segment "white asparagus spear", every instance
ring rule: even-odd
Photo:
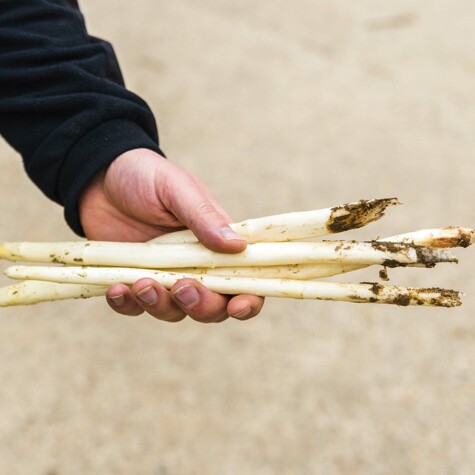
[[[15,266],[7,268],[5,273],[9,278],[17,279],[48,280],[46,281],[103,285],[111,285],[117,283],[132,284],[140,278],[147,277],[154,279],[168,289],[178,280],[184,278],[192,278],[202,283],[210,290],[224,294],[251,294],[267,297],[281,297],[301,299],[311,299],[345,301],[359,303],[384,303],[404,306],[411,305],[420,305],[452,307],[461,305],[459,292],[435,288],[427,289],[408,288],[396,286],[385,286],[375,283],[362,283],[358,284],[280,279],[235,278],[156,271],[145,269],[126,268],[70,267],[48,267]]]
[[[204,247],[201,243],[160,245],[148,243],[127,243],[88,241],[41,243],[0,243],[0,258],[17,261],[52,262],[56,263],[107,266],[142,267],[159,269],[166,268],[199,267],[257,266],[280,265],[306,263],[329,263],[342,262],[346,264],[363,265],[381,264],[390,267],[419,263],[430,266],[440,262],[457,262],[456,257],[445,249],[436,249],[403,243],[340,241],[267,243],[249,244],[245,251],[238,254],[230,254],[216,253]]]
[[[230,224],[231,228],[246,239],[248,243],[263,242],[281,242],[322,236],[337,233],[364,226],[383,217],[387,207],[399,204],[397,198],[363,200],[330,208],[300,212],[295,212],[247,220],[237,223]],[[170,233],[156,238],[150,242],[165,244],[190,243],[198,241],[195,235],[189,230]]]
[[[241,267],[232,268],[227,267],[211,269],[201,268],[182,269],[182,272],[239,277],[274,278],[284,278],[304,280],[331,276],[364,268],[361,266],[349,265],[342,263],[334,263],[332,264],[297,264],[281,266]],[[81,298],[88,290],[91,295],[104,295],[107,288],[103,287],[102,294],[97,285],[93,286],[72,284],[68,285],[43,282],[40,287],[36,281],[26,281],[19,284],[15,284],[4,289],[0,289],[0,304],[9,305],[12,300],[21,304],[35,303],[68,298]],[[474,243],[475,230],[461,227],[449,227],[438,229],[429,229],[403,234],[382,239],[382,241],[401,242],[407,242],[415,244],[441,248],[466,247]],[[15,294],[17,286],[21,286],[21,293]],[[170,271],[177,271],[175,268]]]
[[[0,307],[8,306],[29,305],[47,301],[71,299],[82,298],[86,298],[105,295],[107,288],[106,286],[92,285],[70,284],[57,283],[38,281],[23,281],[6,287],[0,288]]]
[[[198,268],[168,269],[169,272],[179,272],[196,275],[207,275],[236,278],[234,277],[307,280],[336,275],[360,269],[367,266],[355,266],[337,263],[335,264],[304,264],[273,266],[246,267]],[[0,288],[0,306],[29,305],[38,303],[59,300],[86,298],[106,295],[107,286],[81,284],[66,284],[28,280],[26,281]]]
[[[357,270],[367,266],[355,266],[337,263],[335,264],[303,264],[276,266],[247,267],[197,268],[169,269],[170,272],[179,272],[196,275],[205,275],[227,277],[241,277],[275,279],[283,279],[306,280],[332,276]],[[0,289],[0,306],[21,305],[27,305],[49,301],[80,298],[85,298],[105,295],[107,287],[95,285],[59,284],[48,282],[25,281],[18,284],[14,284]]]

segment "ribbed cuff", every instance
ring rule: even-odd
[[[61,171],[59,183],[59,193],[61,200],[64,204],[64,215],[68,224],[75,233],[81,236],[85,235],[79,218],[78,203],[82,191],[93,177],[102,169],[108,166],[115,158],[129,150],[140,148],[146,148],[154,151],[164,156],[157,144],[139,125],[128,120],[117,119],[103,123],[82,137],[74,146],[69,153]]]

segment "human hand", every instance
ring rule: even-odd
[[[205,186],[193,175],[149,149],[135,149],[122,154],[105,170],[99,173],[82,193],[79,205],[81,223],[88,239],[108,241],[142,242],[178,229],[189,228],[206,247],[216,252],[233,253],[242,252],[246,247],[246,241],[229,228],[230,218]],[[181,321],[187,315],[200,322],[207,323],[224,321],[230,316],[242,320],[256,316],[261,310],[264,299],[251,295],[226,296],[212,292],[194,279],[181,279],[168,291],[152,279],[145,278],[138,281],[130,288],[121,284],[110,287],[107,292],[107,300],[112,309],[123,315],[136,316],[146,311],[157,319],[173,322]]]

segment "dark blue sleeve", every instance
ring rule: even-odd
[[[41,190],[51,199],[64,206],[66,221],[77,234],[84,234],[80,223],[77,206],[80,194],[93,175],[108,165],[121,153],[136,148],[149,148],[160,153],[156,124],[152,112],[143,100],[125,88],[117,60],[110,44],[88,35],[83,18],[75,0],[0,0],[0,134],[22,155],[26,172]]]

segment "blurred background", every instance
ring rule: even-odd
[[[475,249],[460,250],[461,264],[428,270],[390,271],[391,283],[454,288],[467,292],[462,308],[447,310],[269,299],[260,316],[247,322],[230,320],[218,325],[201,325],[188,319],[178,324],[160,323],[151,317],[129,318],[115,315],[101,298],[0,310],[0,474],[135,474],[146,475],[197,474],[422,474],[467,475],[475,473]],[[370,239],[424,228],[457,225],[474,227],[475,125],[475,4],[469,0],[451,1],[302,0],[298,1],[155,0],[82,0],[81,4],[91,34],[112,41],[129,88],[147,100],[157,116],[163,149],[169,158],[200,176],[236,220],[285,212],[326,207],[364,198],[397,196],[405,205],[390,210],[386,218],[347,236],[357,239]],[[1,240],[66,240],[75,238],[65,225],[60,207],[48,201],[25,177],[19,156],[1,141],[0,210]],[[344,277],[357,281],[378,279],[374,268]]]

